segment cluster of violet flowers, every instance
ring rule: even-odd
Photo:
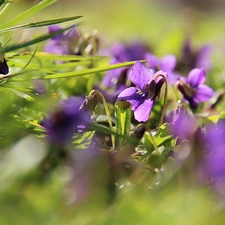
[[[115,43],[110,50],[111,58],[110,64],[119,63],[129,61],[136,61],[131,68],[121,68],[109,71],[104,76],[101,85],[97,84],[93,87],[98,90],[109,104],[124,100],[130,103],[136,122],[151,122],[150,117],[151,112],[160,97],[162,87],[165,86],[165,93],[170,91],[169,87],[174,86],[177,92],[179,91],[183,99],[182,104],[185,110],[178,110],[178,108],[172,112],[166,112],[174,115],[167,121],[170,125],[170,132],[177,140],[177,145],[181,146],[185,143],[192,145],[196,137],[200,133],[202,146],[199,147],[205,154],[200,161],[201,169],[198,169],[199,173],[204,181],[209,180],[212,185],[220,195],[224,195],[225,179],[225,140],[224,142],[225,123],[220,123],[210,126],[207,125],[199,126],[194,113],[199,107],[200,103],[207,102],[214,96],[214,92],[212,88],[205,84],[206,78],[206,72],[210,71],[211,65],[209,58],[212,47],[207,45],[196,51],[192,50],[189,38],[184,44],[182,51],[181,58],[177,59],[175,55],[169,54],[160,58],[151,53],[147,45],[140,42],[135,42],[128,44]],[[72,97],[70,99],[62,101],[58,110],[44,119],[43,124],[50,142],[63,145],[72,140],[74,133],[84,132],[92,120],[90,111],[85,106],[90,99],[78,100]],[[98,42],[96,38],[88,39],[85,44],[81,34],[76,26],[67,33],[55,36],[47,45],[45,49],[46,52],[60,54],[94,54],[87,49],[95,49],[94,45]],[[57,26],[53,26],[49,28],[49,32],[55,31],[61,28]],[[164,106],[166,106],[166,99],[164,99]],[[94,140],[95,144],[100,140]],[[166,94],[163,98],[167,98]]]

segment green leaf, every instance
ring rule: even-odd
[[[219,117],[219,121],[221,119],[225,119],[225,111],[221,113]]]
[[[36,28],[38,27],[47,26],[55,24],[57,24],[69,21],[78,19],[82,17],[83,16],[72,16],[74,17],[69,17],[57,19],[42,21],[40,21],[38,22],[25,24],[12,27],[8,27],[4,29],[2,29],[1,28],[0,33],[5,32],[6,32],[18,29]]]
[[[158,147],[159,147],[163,145],[170,146],[173,144],[170,142],[174,139],[170,132],[169,131],[168,126],[169,124],[167,123],[165,123],[161,125],[159,129],[154,136],[154,139]]]
[[[16,50],[22,48],[27,47],[31,45],[36,44],[40,42],[44,41],[52,37],[57,35],[58,34],[62,33],[67,30],[71,29],[74,26],[69,26],[71,27],[68,27],[64,29],[58,30],[60,31],[53,32],[49,34],[46,34],[34,39],[20,44],[8,46],[0,49],[0,54],[3,54],[7,52]]]
[[[206,118],[206,122],[217,123],[218,119],[219,121],[220,115],[212,115],[214,116],[210,116]]]
[[[113,134],[114,135],[118,135],[118,134],[110,130],[109,127],[104,126],[96,123],[94,122],[93,122],[89,124],[88,127],[90,130],[94,130],[100,133],[108,134],[109,135]]]
[[[87,75],[95,73],[104,72],[110,70],[116,69],[118,68],[125,67],[133,65],[136,61],[130,61],[132,62],[127,62],[115,64],[110,65],[103,67],[87,69],[87,70],[74,71],[70,72],[57,74],[51,75],[47,75],[42,78],[46,79],[65,78],[67,77],[82,76]],[[143,63],[146,60],[142,60]]]
[[[6,28],[15,24],[29,16],[45,8],[55,2],[57,0],[43,0],[43,1],[36,5],[24,12],[15,17],[9,21],[1,25],[0,24],[0,29]]]
[[[74,144],[76,149],[84,149],[88,148],[89,144],[90,144],[95,132],[94,131],[91,131],[87,132],[79,134],[79,133],[73,136],[73,144]]]
[[[118,101],[115,105],[115,110],[116,128],[116,133],[122,135],[122,137],[118,137],[118,135],[115,140],[116,142],[116,146],[120,147],[119,148],[123,145],[125,140],[124,138],[129,136],[130,131],[131,127],[131,104],[128,102],[124,100],[120,100],[122,101]]]
[[[150,153],[154,151],[154,148],[151,137],[150,136],[148,133],[144,133],[143,143],[148,153]]]
[[[205,120],[204,122],[207,123],[212,123],[216,124],[219,120],[224,119],[225,119],[225,111],[223,111],[220,115],[216,115],[208,116]]]

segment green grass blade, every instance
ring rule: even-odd
[[[6,28],[15,24],[27,17],[45,8],[55,2],[57,0],[43,0],[43,1],[36,5],[24,12],[15,17],[9,21],[1,25],[0,24],[0,29]]]
[[[62,29],[56,32],[53,32],[49,34],[43,35],[39,37],[34,39],[20,44],[8,46],[0,49],[0,54],[3,54],[7,52],[16,50],[22,48],[27,47],[31,45],[36,44],[40,42],[44,41],[52,37],[57,35],[58,34],[62,33],[67,30],[72,28],[74,26],[69,26],[71,27],[68,27],[64,29]]]
[[[75,71],[64,73],[57,74],[51,75],[47,75],[43,78],[46,79],[59,78],[63,78],[79,76],[89,75],[90,74],[104,72],[110,70],[116,69],[118,68],[125,67],[133,65],[136,61],[129,61],[131,62],[126,62],[122,63],[114,64],[103,67],[89,69],[77,71]],[[146,60],[141,60],[144,61]]]
[[[38,59],[43,61],[46,60],[53,60],[68,61],[80,61],[95,60],[99,60],[104,59],[109,57],[105,56],[89,56],[71,55],[61,55],[53,54],[45,52],[37,52],[35,55],[35,57],[40,58]],[[15,52],[11,52],[7,54],[7,59],[15,59],[13,58],[22,59],[29,59],[30,57],[30,56],[34,53],[26,51],[28,52],[17,53]]]
[[[33,23],[25,24],[12,27],[10,27],[3,29],[0,30],[0,33],[5,32],[6,32],[18,29],[22,29],[35,28],[44,26],[48,26],[53,24],[57,24],[70,21],[73,20],[81,18],[83,16],[72,16],[74,17],[69,17],[57,19],[42,21],[37,22]]]

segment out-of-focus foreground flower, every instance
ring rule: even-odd
[[[82,33],[82,32],[78,30],[77,26],[73,26],[69,31],[62,34],[59,34],[51,38],[50,42],[46,45],[45,50],[47,52],[55,54],[64,55],[94,55],[97,53],[99,46],[99,40],[96,29],[89,33]],[[60,26],[55,25],[51,25],[53,26],[49,26],[49,33],[55,32],[61,30]]]
[[[79,126],[84,126],[89,122],[90,118],[90,117],[87,111],[81,110],[80,108],[83,102],[83,100],[79,98],[73,97],[70,98],[70,99],[62,101],[58,110],[54,112],[48,117],[44,119],[43,123],[43,127],[46,129],[49,141],[53,144],[58,144],[63,145],[67,143],[67,142],[71,140],[73,133],[79,131]]]
[[[195,68],[203,68],[207,71],[211,70],[212,64],[210,56],[212,55],[213,47],[211,44],[206,44],[201,47],[202,48],[197,49],[193,48],[192,44],[190,39],[186,39],[183,45],[180,60],[178,61],[177,68],[175,68],[182,72],[190,71],[191,70]]]
[[[224,197],[225,197],[225,121],[220,121],[219,123],[207,127],[206,129],[205,140],[204,140],[206,144],[206,156],[204,161],[203,172],[204,176],[212,186],[218,194]]]

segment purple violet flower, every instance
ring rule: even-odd
[[[156,97],[157,97],[164,82],[164,79],[160,78],[156,79],[157,75],[162,74],[167,78],[167,74],[161,71],[158,72],[154,74],[148,69],[144,66],[138,61],[133,65],[133,66],[131,70],[130,78],[132,82],[137,86],[135,87],[130,87],[126,89],[120,93],[117,100],[125,100],[129,102],[132,106],[132,110],[134,110],[134,116],[136,120],[140,122],[144,122],[148,120],[150,113],[155,102]]]
[[[205,82],[206,78],[206,74],[204,69],[200,69],[196,68],[196,69],[191,70],[188,76],[188,78],[183,78],[181,77],[177,82],[177,86],[180,91],[183,95],[185,100],[187,100],[192,108],[194,109],[198,108],[200,102],[205,102],[209,100],[214,94],[214,92],[211,88],[206,85],[202,84]]]
[[[78,132],[80,126],[84,126],[89,122],[90,118],[90,116],[87,111],[85,111],[81,109],[80,108],[83,102],[83,100],[79,98],[73,97],[69,98],[71,99],[61,101],[59,109],[53,113],[47,118],[45,118],[42,125],[46,129],[50,143],[63,145],[70,141],[72,137],[74,132]]]

